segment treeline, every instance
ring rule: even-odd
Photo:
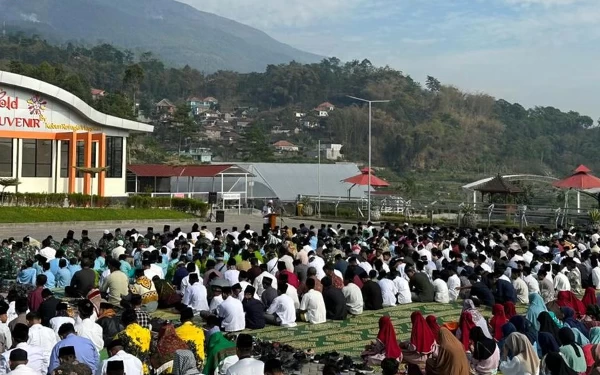
[[[104,44],[88,48],[71,44],[56,47],[38,38],[16,34],[0,40],[0,68],[39,78],[69,90],[105,112],[126,117],[133,117],[133,97],[139,101],[140,109],[150,114],[155,103],[164,97],[180,105],[188,96],[213,96],[219,99],[221,108],[252,106],[264,111],[258,118],[260,132],[268,132],[273,125],[293,126],[293,110],[307,112],[323,101],[332,102],[336,107],[322,127],[304,142],[315,143],[317,138],[342,143],[345,157],[350,160],[365,161],[367,155],[368,113],[361,105],[346,95],[375,99],[389,99],[389,103],[373,105],[373,161],[376,165],[389,167],[401,173],[407,170],[436,170],[467,171],[549,173],[564,174],[583,162],[600,173],[600,161],[596,156],[600,133],[593,119],[575,112],[564,112],[552,107],[538,107],[530,109],[483,94],[468,94],[429,77],[424,86],[398,70],[373,66],[368,60],[343,62],[333,57],[316,64],[292,63],[267,67],[265,72],[245,74],[223,71],[208,75],[188,66],[178,69],[168,67],[149,53],[138,55]],[[91,102],[89,87],[104,89],[111,94],[101,101]],[[270,114],[277,113],[274,121],[259,121]],[[256,157],[269,158],[268,152],[256,152]],[[254,145],[260,136],[255,130],[252,134]]]

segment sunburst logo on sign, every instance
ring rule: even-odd
[[[36,94],[27,100],[28,105],[28,109],[31,115],[42,115],[42,114],[46,109],[47,101],[43,99],[40,95]]]

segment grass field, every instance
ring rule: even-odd
[[[27,207],[0,207],[0,223],[24,223],[47,222],[66,222],[89,221],[131,220],[175,219],[182,219],[193,218],[194,216],[183,212],[172,210],[155,209],[103,208],[55,208],[51,207],[47,208]]]

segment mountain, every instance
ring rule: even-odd
[[[317,62],[322,57],[301,51],[277,41],[259,30],[213,14],[200,11],[188,5],[171,0],[0,0],[0,22],[5,22],[7,28],[31,31],[39,34],[41,38],[56,41],[73,41],[91,44],[106,42],[136,51],[151,51],[160,56],[163,61],[176,66],[188,65],[208,73],[220,70],[231,70],[241,72],[264,71],[267,65],[285,63],[293,60],[304,63]]]

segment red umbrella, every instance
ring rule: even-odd
[[[354,185],[366,186],[369,185],[369,169],[364,167],[361,171],[361,174],[342,180],[344,182],[350,183]],[[373,175],[373,173],[371,170],[371,187],[385,187],[389,186],[389,183]]]
[[[584,165],[580,165],[574,172],[572,175],[561,180],[557,181],[553,183],[554,186],[560,188],[571,189],[584,190],[596,188],[600,188],[600,178],[597,177],[591,174],[591,170]]]

